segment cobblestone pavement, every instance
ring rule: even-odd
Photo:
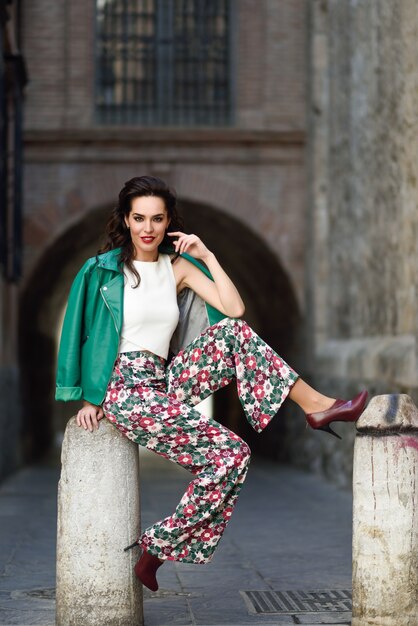
[[[313,612],[312,602],[286,613],[256,613],[244,591],[265,593],[252,594],[262,605],[271,592],[302,591],[351,590],[351,495],[325,482],[319,478],[285,466],[253,460],[235,511],[211,563],[204,566],[169,562],[158,570],[159,592],[153,593],[146,591],[144,604],[145,626],[244,626],[248,624],[271,626],[350,624],[350,613],[344,605],[337,605],[335,612]],[[54,622],[54,609],[56,518],[56,497],[59,469],[55,467],[36,466],[25,468],[5,481],[0,488],[0,626],[32,625],[53,626]],[[190,479],[190,473],[146,451],[141,454],[142,500],[142,526],[147,525],[171,512]]]

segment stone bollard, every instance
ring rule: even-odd
[[[354,453],[353,486],[353,609],[352,626],[418,626],[418,410],[408,395],[382,395],[373,398],[357,423],[359,433],[356,437]]]
[[[104,417],[100,422],[99,429],[90,432],[78,427],[74,416],[67,424],[61,454],[62,465],[58,491],[57,560],[56,589],[56,626],[143,626],[142,588],[133,571],[134,564],[139,555],[139,550],[135,548],[125,553],[123,549],[138,537],[140,521],[139,512],[139,465],[138,446],[124,436]]]

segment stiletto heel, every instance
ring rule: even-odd
[[[338,398],[329,409],[319,412],[306,414],[307,423],[314,429],[323,430],[341,439],[341,437],[328,426],[334,421],[355,422],[359,418],[365,407],[368,395],[368,392],[364,390],[351,400],[346,401]]]
[[[333,430],[331,428],[329,424],[327,424],[317,428],[320,430],[327,432],[328,432],[336,437],[340,439],[342,439],[342,437]]]

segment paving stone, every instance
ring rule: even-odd
[[[349,624],[349,614],[298,614],[295,619],[291,615],[275,614],[253,614],[249,612],[239,590],[342,589],[351,587],[351,495],[315,477],[284,466],[253,460],[235,511],[211,563],[203,565],[168,562],[158,571],[159,591],[154,594],[146,590],[144,596],[145,626],[245,626],[252,623],[273,626]],[[55,588],[56,498],[59,468],[40,467],[25,468],[0,486],[0,626],[54,625],[54,600],[34,599],[24,594],[27,590]],[[141,494],[143,527],[169,514],[176,505],[192,477],[184,470],[156,456],[146,453],[141,455]]]

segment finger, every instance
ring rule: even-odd
[[[96,413],[93,413],[92,412],[91,417],[92,428],[95,428],[97,431],[98,426],[98,422],[97,420]]]
[[[92,418],[91,414],[87,414],[85,419],[89,432],[92,432],[93,428],[92,422]]]
[[[86,418],[85,414],[84,412],[80,414],[80,424],[85,430],[87,429],[87,425],[85,420]]]
[[[181,236],[183,237],[179,237],[179,239],[175,242],[176,250],[177,251],[181,253],[182,251],[182,246],[184,241],[184,237],[186,236]]]
[[[104,412],[102,408],[100,408],[97,414],[97,419],[100,420],[103,418],[104,418]]]
[[[175,236],[182,235],[185,234],[180,231],[167,231],[167,234],[171,236]]]
[[[189,239],[184,239],[181,245],[181,252],[185,252],[185,251],[189,246],[193,244],[193,241]]]

